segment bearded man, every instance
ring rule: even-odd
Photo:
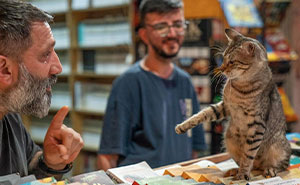
[[[136,63],[115,81],[109,98],[103,125],[101,141],[98,154],[98,168],[106,170],[113,167],[127,165],[145,161],[153,168],[178,162],[187,160],[198,157],[198,152],[206,148],[203,129],[201,125],[193,129],[192,133],[182,135],[178,135],[173,131],[176,124],[181,123],[183,120],[199,111],[199,105],[197,100],[195,91],[188,74],[179,68],[172,62],[174,58],[178,53],[183,42],[186,25],[183,10],[183,3],[179,0],[143,0],[139,8],[140,12],[141,27],[139,30],[139,35],[143,42],[147,45],[148,51],[147,55],[141,60]]]
[[[65,126],[63,121],[68,112],[68,107],[62,107],[54,117],[49,127],[43,143],[43,150],[37,145],[33,141],[25,129],[19,114],[33,115],[41,118],[47,115],[50,107],[51,99],[51,86],[56,83],[57,76],[62,70],[62,66],[57,55],[54,50],[55,42],[51,29],[48,23],[52,21],[53,17],[47,13],[27,3],[14,0],[0,0],[0,167],[0,176],[16,173],[22,176],[33,174],[38,178],[53,176],[60,178],[72,168],[71,164],[77,156],[83,146],[83,142],[81,136],[72,129]]]

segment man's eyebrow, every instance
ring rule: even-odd
[[[56,40],[52,40],[54,41],[49,44],[51,45],[48,45],[47,50],[51,49],[52,47],[53,49],[56,43]]]

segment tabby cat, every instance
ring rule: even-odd
[[[226,150],[239,166],[235,179],[250,179],[250,171],[253,169],[262,170],[265,176],[276,176],[277,172],[284,171],[289,165],[289,160],[291,153],[290,146],[285,136],[286,130],[286,123],[281,101],[277,88],[272,78],[272,74],[268,64],[267,56],[265,48],[256,40],[245,36],[232,29],[226,29],[225,34],[229,40],[229,44],[223,53],[223,63],[216,71],[225,75],[227,79],[223,91],[223,101],[208,107],[176,126],[176,133],[181,134],[203,122],[208,122],[225,119],[230,120],[224,134],[224,142]]]

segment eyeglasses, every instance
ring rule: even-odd
[[[160,36],[161,37],[165,37],[169,34],[170,30],[171,26],[172,27],[177,35],[184,35],[184,32],[187,26],[188,22],[186,21],[177,21],[179,22],[175,22],[173,25],[169,25],[166,23],[160,23],[152,25],[148,24],[145,25],[153,28]]]

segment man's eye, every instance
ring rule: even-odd
[[[177,22],[179,23],[176,23],[172,26],[178,28],[182,28],[183,27],[183,23],[181,22]]]
[[[167,27],[169,27],[165,24],[156,24],[155,26],[154,24],[154,29],[158,30],[162,30],[166,28]]]
[[[45,53],[44,54],[41,60],[42,60],[42,62],[46,63],[49,59],[51,55],[51,51],[49,51]]]

